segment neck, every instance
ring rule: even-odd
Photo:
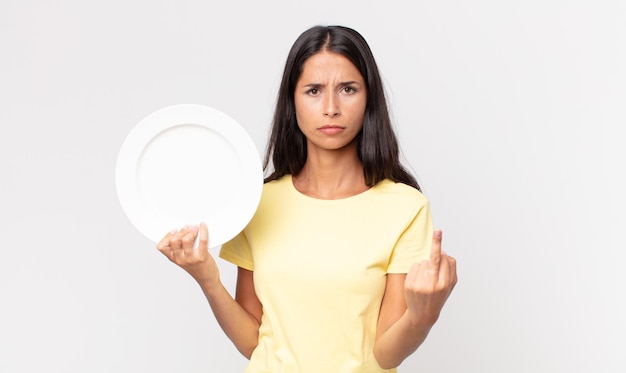
[[[329,150],[318,150],[308,153],[306,162],[303,168],[297,175],[293,175],[293,179],[294,187],[303,194],[316,198],[323,199],[335,199],[346,198],[363,192],[368,189],[365,183],[362,165],[356,153],[356,148],[345,148],[347,149]]]

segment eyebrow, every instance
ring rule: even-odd
[[[319,83],[310,83],[305,85],[304,86],[304,87],[309,88],[313,88],[318,89],[323,87],[326,85]],[[337,86],[357,85],[358,85],[362,84],[356,81],[346,81],[344,82],[340,82]]]

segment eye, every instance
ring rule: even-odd
[[[346,86],[342,88],[342,92],[346,94],[352,94],[356,92],[356,91],[353,87],[349,86]]]
[[[315,88],[312,88],[310,89],[306,92],[309,95],[315,96],[319,94],[320,93],[319,89]]]

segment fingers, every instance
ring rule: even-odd
[[[188,226],[184,228],[184,233],[181,238],[181,250],[185,256],[189,256],[193,255],[194,245],[196,237],[198,233],[198,226]]]
[[[157,245],[157,249],[167,257],[171,260],[173,255],[172,248],[170,244],[170,241],[174,235],[178,232],[177,230],[173,230],[169,232],[163,237],[163,238]]]
[[[440,267],[437,280],[439,284],[442,288],[446,288],[450,291],[454,288],[458,280],[456,270],[456,260],[454,257],[450,256],[445,253],[441,253]]]
[[[456,259],[448,255],[442,251],[441,243],[442,233],[440,229],[433,232],[433,237],[430,258],[418,263],[414,263],[412,267],[408,271],[405,283],[405,296],[407,299],[407,304],[411,302],[414,310],[425,309],[425,304],[431,304],[437,311],[433,313],[438,313],[457,283],[456,265]]]
[[[422,272],[420,268],[422,265],[422,263],[414,263],[410,268],[407,273],[407,275],[405,281],[405,286],[412,284],[417,282],[419,277]]]
[[[434,230],[433,234],[431,250],[430,254],[429,267],[429,271],[433,271],[437,274],[440,268],[441,256],[441,252],[442,230]]]
[[[451,284],[453,289],[458,280],[456,269],[456,259],[453,257],[448,256],[449,268],[451,277]]]
[[[199,241],[198,248],[207,249],[208,251],[208,228],[206,224],[205,223],[201,223],[199,227]]]
[[[188,225],[178,230],[174,230],[165,235],[163,239],[157,244],[157,249],[165,255],[171,260],[175,262],[183,258],[193,255],[195,241],[198,236],[199,228],[198,226],[192,226]],[[206,224],[204,228],[205,234],[205,241],[208,241],[208,232],[207,234]]]
[[[452,288],[457,281],[456,268],[456,260],[442,251],[442,231],[438,229],[433,231],[432,245],[429,260],[420,263],[420,270],[417,266],[410,271],[416,273],[421,272],[423,276],[433,279],[437,282],[438,281],[452,284]]]
[[[170,244],[172,251],[172,255],[174,258],[178,257],[182,257],[182,244],[181,240],[182,236],[186,233],[186,228],[182,228],[181,230],[173,234],[170,238]]]

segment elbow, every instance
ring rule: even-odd
[[[379,363],[380,368],[386,370],[390,370],[398,367],[399,363],[398,365],[392,364],[381,364],[379,360],[377,358],[377,360]]]
[[[397,360],[399,359],[384,354],[379,349],[375,347],[374,350],[374,356],[377,362],[381,369],[387,370],[396,368],[402,363],[403,359]]]
[[[252,355],[254,351],[258,345],[258,334],[253,338],[248,338],[245,340],[241,340],[237,341],[234,344],[237,349],[246,359],[250,360]]]
[[[250,360],[251,357],[256,347],[256,345],[252,346],[244,346],[238,347],[238,351],[247,359]]]

